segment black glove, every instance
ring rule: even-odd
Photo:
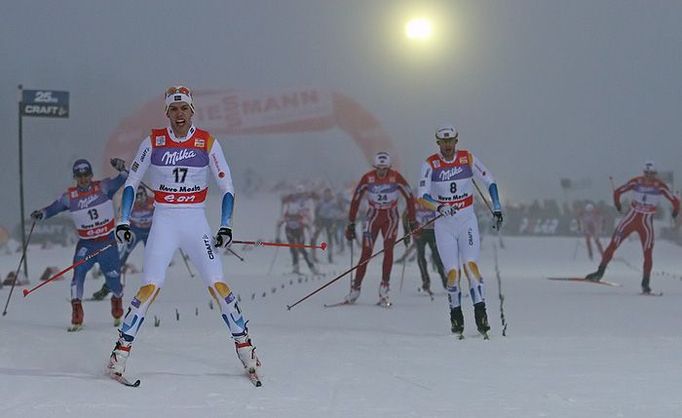
[[[355,225],[354,223],[349,223],[346,228],[345,235],[345,236],[348,241],[352,241],[356,238]]]
[[[444,204],[442,204],[437,207],[437,212],[444,216],[453,216],[457,211],[457,209],[453,206],[448,205]]]
[[[503,216],[501,210],[497,210],[493,212],[493,214],[495,225],[494,223],[493,228],[499,231],[503,222]]]
[[[119,158],[111,158],[110,163],[114,169],[115,169],[120,172],[125,171],[127,171],[125,165],[125,161]]]
[[[672,217],[672,218],[676,218],[678,216],[679,210],[680,209],[673,209],[672,214],[671,213]]]
[[[38,221],[43,219],[44,218],[44,214],[43,210],[34,210],[30,215],[31,219],[35,220],[33,221]]]
[[[133,236],[129,224],[125,223],[119,223],[116,227],[115,231],[115,235],[118,241],[121,243],[131,244]]]
[[[214,245],[216,248],[223,247],[228,248],[232,241],[232,229],[229,227],[220,227],[214,239]]]
[[[418,232],[416,232],[418,227],[418,224],[414,220],[412,221],[408,221],[407,224],[408,234],[404,240],[405,247],[409,247],[412,237],[414,236],[416,240]]]
[[[618,213],[621,213],[622,209],[622,206],[620,202],[616,201],[614,201],[614,205]]]

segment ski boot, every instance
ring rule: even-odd
[[[360,288],[358,288],[352,287],[349,293],[345,298],[344,301],[349,304],[352,304],[356,302],[360,295]]]
[[[298,263],[297,263],[293,265],[292,274],[299,275],[301,275],[300,268]]]
[[[447,275],[443,274],[441,277],[443,290],[447,291]]]
[[[465,337],[463,336],[464,324],[464,320],[462,310],[460,305],[458,307],[450,309],[451,331],[452,333],[457,335],[457,338],[461,340]]]
[[[121,272],[123,274],[134,274],[139,273],[139,269],[133,264],[129,263],[127,263],[122,267]]]
[[[430,288],[430,282],[425,282],[421,285],[423,286],[418,287],[418,292],[422,293],[422,292],[427,294],[432,295],[433,293]]]
[[[110,292],[105,282],[100,290],[97,291],[93,293],[92,298],[93,299],[99,301],[104,299]]]
[[[244,366],[245,371],[246,371],[251,382],[257,387],[261,387],[262,385],[259,374],[259,370],[261,366],[260,360],[258,358],[255,351],[256,349],[252,344],[248,336],[243,336],[235,339],[235,346],[238,357]]]
[[[606,266],[602,265],[598,266],[598,270],[585,276],[585,280],[597,282],[600,281],[604,274]]]
[[[250,373],[256,372],[261,365],[260,361],[257,356],[255,350],[257,349],[252,344],[251,339],[247,337],[243,337],[236,341],[235,342],[235,348],[239,359],[242,363],[245,369]]]
[[[649,294],[651,293],[651,289],[649,285],[650,280],[650,276],[648,275],[644,275],[641,283],[642,291],[643,294]]]
[[[122,376],[125,371],[127,358],[129,357],[131,348],[132,348],[132,343],[126,342],[122,335],[117,342],[110,356],[109,362],[107,368],[108,372],[113,375],[118,376]]]
[[[482,335],[485,340],[489,339],[488,331],[491,329],[488,322],[485,302],[477,302],[474,306],[475,319],[478,331]]]
[[[389,293],[390,289],[388,283],[381,282],[379,289],[379,300],[377,304],[378,305],[387,308],[391,307],[392,303],[390,302]]]
[[[72,314],[71,325],[66,331],[73,332],[78,331],[82,329],[83,320],[84,318],[84,314],[81,301],[80,299],[71,299],[72,310]]]
[[[123,314],[122,297],[111,296],[111,313],[114,319],[114,326],[117,327],[121,325]]]

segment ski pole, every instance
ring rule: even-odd
[[[24,261],[28,245],[30,241],[32,233],[35,227],[36,221],[34,220],[32,224],[27,238],[24,246],[22,250],[22,255],[20,259],[18,267],[15,274],[15,278],[10,289],[8,296],[2,315],[4,317],[7,313],[7,309],[16,283],[19,279],[19,275],[23,261]]]
[[[414,248],[416,244],[414,243],[413,242],[411,246],[407,246],[405,247],[405,251],[402,258],[402,262],[401,277],[399,289],[399,293],[403,292],[402,291],[404,280],[406,265],[407,259],[410,253],[412,248]]]
[[[228,247],[227,249],[230,253],[236,257],[242,262],[246,261],[245,260],[244,258],[240,256],[234,251],[230,248]]]
[[[578,237],[576,241],[576,242],[573,255],[573,260],[575,261],[577,257],[577,255],[578,249],[580,245],[581,237]]]
[[[193,278],[195,277],[191,269],[187,260],[188,258],[185,254],[182,248],[178,248],[185,265],[191,277]]]
[[[368,258],[342,273],[331,280],[322,286],[290,305],[287,305],[287,310],[290,310],[294,307],[342,278],[348,274],[354,271],[361,266],[366,264],[372,259],[381,254],[385,251],[385,248],[373,254]],[[440,214],[438,216],[415,229],[415,230],[409,232],[395,242],[394,245],[399,243],[405,240],[409,236],[410,236],[415,232],[435,222],[435,221],[444,215]]]
[[[405,273],[406,264],[408,252],[408,248],[406,246],[404,257],[403,255],[402,266],[401,277],[399,289],[399,293],[403,292],[402,291]]]
[[[492,216],[494,213],[491,206],[483,194],[480,188],[476,182],[472,179],[472,183],[473,183],[479,195],[485,204]]]
[[[501,287],[502,287],[497,254],[497,246],[493,244],[496,275],[498,286],[498,296],[500,303],[500,315],[502,326],[503,326],[502,335],[506,337],[506,331],[507,325],[503,309],[504,296]],[[472,182],[481,198],[482,199],[492,215],[494,215],[493,211],[489,203],[483,194],[476,182],[472,178]],[[497,231],[498,234],[500,234],[500,229],[494,227]]]
[[[286,243],[268,242],[257,240],[259,241],[247,241],[235,240],[231,242],[234,244],[253,245],[257,247],[260,246],[286,247],[291,248],[313,248],[320,249],[324,251],[327,247],[327,243],[323,242],[318,245],[313,244],[311,245],[300,243]]]
[[[146,189],[154,194],[154,190],[144,182],[142,181],[140,181],[140,185],[144,187]],[[123,168],[123,170],[121,171],[128,173],[128,174],[130,173],[128,169]],[[113,159],[112,160],[113,162]]]
[[[485,197],[477,183],[472,179],[472,183],[473,183],[479,195],[485,204],[492,216],[494,217],[494,212],[490,204]],[[492,226],[493,230],[494,229],[498,232],[498,236],[499,238],[500,231],[500,227],[497,223]],[[500,240],[501,242],[501,237]]]
[[[612,190],[613,196],[614,194],[614,199],[615,199],[616,186],[615,185],[614,180],[612,176],[609,176],[609,179]],[[621,213],[621,208],[620,210],[617,206],[616,209],[619,214]],[[615,200],[614,200],[614,204],[616,203]]]
[[[149,186],[143,182],[141,180],[140,184],[149,191],[153,193],[154,193],[154,190]]]
[[[495,265],[496,277],[498,285],[498,296],[500,304],[500,316],[502,327],[502,335],[506,336],[507,323],[505,318],[503,305],[505,297],[502,291],[502,286],[500,272],[499,268],[497,250],[497,246],[493,245],[494,255],[494,261]]]
[[[353,240],[349,240],[350,252],[350,260],[351,268],[354,264],[354,251]],[[349,288],[352,289],[353,281],[353,272],[351,272],[350,275],[350,284]]]
[[[114,245],[114,243],[110,243],[105,246],[101,248],[93,253],[88,255],[82,259],[70,266],[52,276],[38,285],[31,289],[23,289],[23,296],[26,297],[31,293],[35,291],[46,284],[57,279],[67,272],[83,264],[108,249]]]
[[[270,276],[274,266],[277,259],[278,253],[280,247],[276,247],[273,257],[268,270],[267,275],[268,276]]]
[[[480,188],[476,182],[472,179],[472,183],[473,183],[479,195],[485,204],[492,216],[493,215],[494,217],[494,213],[490,204],[485,197],[482,192]]]

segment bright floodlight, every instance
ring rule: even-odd
[[[417,18],[409,21],[406,25],[405,30],[406,36],[410,39],[421,40],[425,40],[431,37],[432,33],[432,26],[431,22],[427,19],[423,18]]]

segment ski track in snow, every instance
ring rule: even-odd
[[[103,370],[117,335],[109,314],[109,301],[84,303],[85,328],[79,333],[66,333],[70,315],[68,279],[51,283],[24,299],[16,288],[6,317],[0,318],[0,416],[5,417],[292,417],[667,417],[682,415],[680,304],[682,282],[674,277],[652,275],[652,288],[665,292],[662,298],[639,297],[639,272],[614,259],[604,278],[624,285],[620,288],[548,281],[547,276],[583,275],[595,269],[598,261],[590,262],[580,247],[577,260],[572,258],[576,238],[505,238],[505,249],[499,250],[499,262],[506,299],[507,337],[502,337],[492,246],[495,237],[486,236],[482,245],[481,270],[485,274],[491,341],[482,341],[474,327],[471,300],[463,297],[466,325],[464,341],[457,341],[449,332],[447,297],[437,288],[434,302],[415,291],[420,281],[416,264],[408,264],[402,293],[398,292],[401,268],[394,267],[392,278],[393,308],[377,308],[380,260],[372,261],[357,305],[326,309],[321,304],[340,301],[349,288],[346,277],[287,312],[286,307],[334,277],[301,278],[285,274],[290,270],[289,252],[280,249],[272,275],[266,273],[276,249],[233,247],[247,262],[223,256],[227,281],[239,296],[263,365],[261,389],[249,384],[218,311],[209,309],[209,295],[198,277],[191,279],[178,255],[158,298],[151,307],[128,361],[129,377],[143,380],[139,388],[127,388],[108,379]],[[269,239],[279,208],[258,198],[238,201],[235,234],[236,239]],[[28,254],[32,281],[48,266],[68,267],[74,248],[31,248]],[[680,248],[659,240],[654,250],[654,270],[680,274]],[[642,265],[640,243],[627,240],[616,254],[637,267]],[[336,257],[337,265],[321,264],[322,271],[341,272],[349,265],[349,253]],[[16,267],[19,254],[0,255],[0,275]],[[140,274],[127,275],[126,304],[139,286]],[[102,280],[86,279],[86,296],[100,288]],[[137,249],[129,260],[141,266],[142,251]],[[10,287],[0,289],[3,304]],[[431,272],[432,283],[438,284],[437,273]],[[160,318],[160,327],[154,327],[153,316]]]

